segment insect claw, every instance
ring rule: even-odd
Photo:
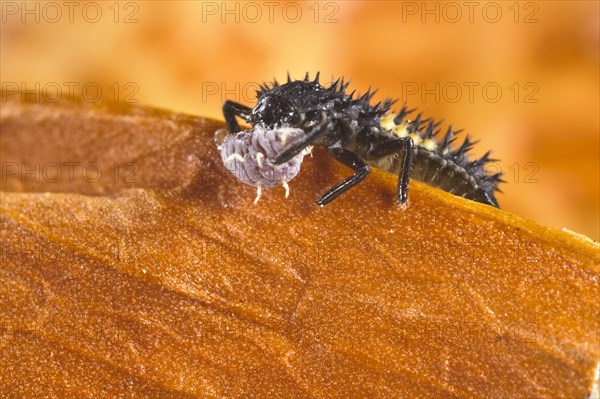
[[[256,160],[260,168],[261,167],[262,169],[263,165],[264,159],[264,154],[263,154],[259,152],[256,155]]]
[[[246,161],[245,155],[243,158],[240,154],[235,153],[226,158],[224,162],[227,163],[233,160],[236,160],[243,163],[244,162]]]
[[[285,191],[285,198],[287,199],[289,197],[290,189],[288,184],[284,177],[282,177],[282,186],[284,187]]]
[[[261,187],[260,182],[257,186],[257,193],[256,197],[254,201],[254,204],[255,206],[258,202],[261,196]]]

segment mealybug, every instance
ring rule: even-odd
[[[255,200],[256,204],[261,196],[261,188],[271,188],[282,185],[285,189],[287,199],[289,192],[289,187],[287,183],[298,174],[304,156],[310,152],[311,146],[307,148],[281,164],[275,165],[267,161],[276,157],[289,146],[294,144],[304,137],[304,131],[298,128],[282,127],[275,129],[267,130],[263,125],[257,125],[252,130],[242,131],[224,136],[222,130],[215,132],[215,138],[225,167],[242,182],[257,187],[257,195]]]
[[[326,88],[319,83],[319,72],[312,82],[306,73],[305,79],[292,81],[289,76],[287,83],[279,85],[276,81],[270,86],[265,83],[257,93],[257,104],[253,109],[228,100],[223,105],[224,118],[232,138],[225,138],[228,147],[222,155],[224,161],[243,158],[243,154],[257,154],[261,152],[274,169],[270,171],[276,179],[282,177],[286,184],[298,171],[301,160],[295,157],[303,156],[306,149],[316,145],[325,147],[334,158],[353,169],[355,173],[327,191],[316,203],[322,206],[330,202],[365,178],[373,166],[399,175],[397,202],[402,205],[407,201],[409,180],[413,178],[465,198],[498,207],[495,196],[502,173],[486,174],[485,164],[496,160],[489,158],[490,150],[480,159],[470,160],[467,154],[474,144],[468,136],[457,149],[450,149],[456,134],[451,125],[442,137],[438,140],[440,122],[423,118],[420,112],[413,121],[407,118],[415,110],[408,110],[404,105],[397,114],[388,112],[395,102],[389,99],[371,106],[370,101],[375,92],[370,91],[355,99],[354,92],[346,94],[348,84],[339,79]],[[250,169],[254,172],[232,172],[241,180],[250,184],[268,187],[255,170],[265,167],[255,158],[241,170]],[[281,134],[288,137],[293,130],[292,138],[283,145],[256,146],[262,140],[268,143],[280,143],[275,137]],[[252,124],[252,129],[242,134],[236,116]],[[275,172],[278,166],[290,167],[295,173],[285,171]]]

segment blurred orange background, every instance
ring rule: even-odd
[[[494,166],[506,174],[499,201],[503,209],[557,228],[566,227],[599,240],[600,108],[600,10],[598,1],[506,2],[464,2],[361,1],[319,2],[158,1],[38,2],[2,1],[0,72],[5,95],[13,89],[40,90],[43,96],[82,96],[83,100],[134,102],[221,119],[220,106],[226,98],[252,105],[257,84],[275,79],[284,80],[288,71],[295,78],[321,71],[322,80],[342,76],[353,79],[350,88],[363,92],[370,86],[379,88],[378,100],[388,96],[400,99],[428,115],[443,119],[481,139],[473,154],[480,155],[490,148],[501,162]]]

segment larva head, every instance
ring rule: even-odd
[[[274,128],[278,126],[298,126],[301,120],[301,117],[299,112],[292,102],[280,95],[273,93],[269,93],[261,97],[260,99],[252,111],[251,118],[253,124],[261,124],[269,128]]]

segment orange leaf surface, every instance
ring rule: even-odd
[[[395,176],[378,171],[325,208],[313,204],[319,193],[351,173],[319,151],[305,159],[300,175],[290,183],[292,195],[286,201],[282,189],[265,191],[258,205],[253,205],[254,189],[239,182],[224,169],[211,136],[222,122],[141,107],[74,104],[42,104],[7,102],[1,108],[2,168],[0,302],[0,390],[5,398],[111,398],[128,396],[165,398],[334,397],[585,398],[591,391],[599,356],[600,305],[598,301],[599,249],[595,243],[412,181],[407,208],[395,206]]]

